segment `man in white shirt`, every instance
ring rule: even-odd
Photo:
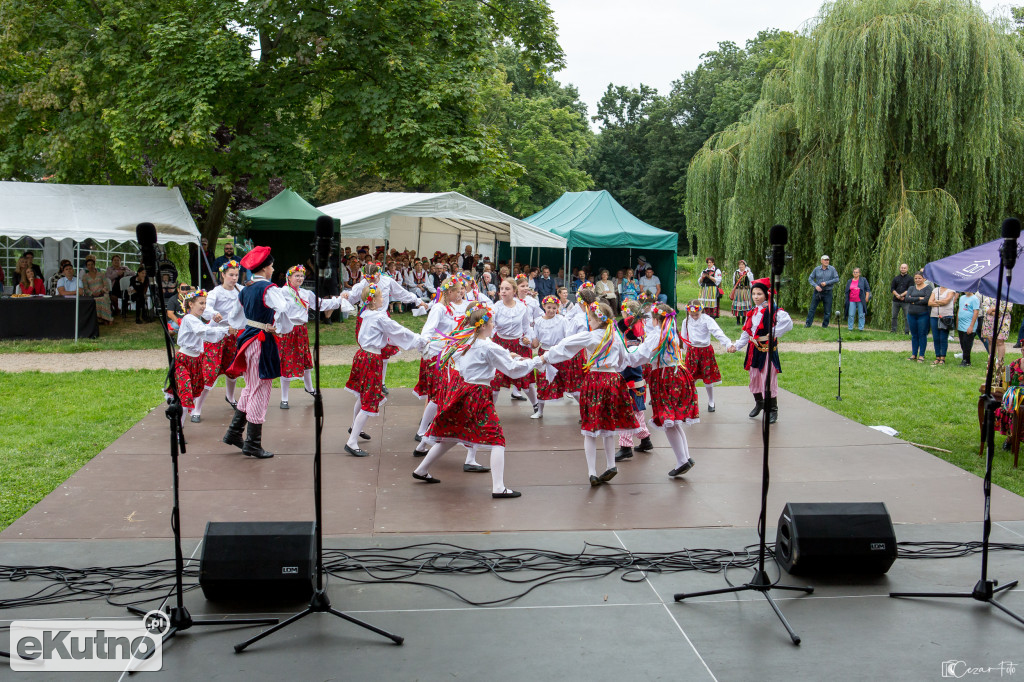
[[[653,291],[659,303],[667,303],[668,298],[667,295],[662,293],[662,289],[660,279],[654,274],[652,266],[646,264],[645,275],[639,278],[639,284],[644,292]]]

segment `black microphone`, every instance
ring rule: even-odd
[[[137,241],[140,247],[142,263],[146,270],[151,275],[155,275],[156,271],[156,257],[155,246],[157,242],[157,233],[154,224],[148,222],[138,223],[136,230]]]
[[[775,225],[770,229],[769,238],[769,242],[772,247],[772,275],[781,275],[785,264],[785,250],[784,248],[788,241],[788,231],[786,227],[782,225]]]
[[[1006,219],[1002,222],[1002,235],[1004,242],[1001,250],[1004,264],[1006,269],[1012,270],[1015,266],[1017,254],[1017,241],[1021,232],[1021,222],[1016,218],[1011,217]]]
[[[331,243],[334,233],[334,220],[329,216],[319,216],[316,221],[316,225],[315,229],[316,239],[317,266],[318,270],[322,270],[328,267],[328,261],[331,247]]]

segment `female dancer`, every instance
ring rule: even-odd
[[[698,275],[698,283],[700,287],[700,291],[699,295],[701,303],[709,316],[717,318],[719,315],[719,289],[722,279],[722,272],[716,267],[714,258],[708,257],[706,260],[706,268]]]
[[[749,387],[755,399],[755,406],[748,416],[756,418],[765,407],[769,410],[768,423],[776,423],[778,414],[777,395],[778,388],[777,377],[781,369],[777,345],[779,338],[793,328],[792,320],[788,314],[771,301],[770,282],[767,278],[752,282],[752,300],[755,307],[748,313],[741,337],[731,348],[735,351],[747,350],[744,366],[749,372]],[[769,356],[770,360],[776,371],[771,373],[770,396],[763,396]],[[767,343],[770,323],[774,325],[775,346],[769,350]]]
[[[246,317],[239,299],[241,288],[237,283],[239,278],[240,266],[236,260],[228,260],[219,267],[221,283],[209,293],[207,304],[203,313],[203,318],[217,327],[225,330],[226,334],[218,343],[210,346],[208,350],[215,364],[211,387],[220,375],[224,375],[236,356],[238,335],[245,326]],[[237,380],[226,376],[226,392],[225,399],[232,408],[236,407],[235,390]]]
[[[742,325],[747,313],[753,306],[751,298],[751,284],[755,279],[754,275],[744,260],[740,259],[732,276],[733,282],[732,295],[732,310],[738,327]]]
[[[724,333],[716,321],[704,313],[699,299],[692,299],[687,306],[687,315],[682,326],[679,330],[680,336],[686,347],[685,365],[694,380],[701,379],[705,386],[708,398],[708,413],[715,412],[713,386],[722,383],[722,378],[711,342],[712,335],[727,349],[733,344]]]
[[[638,427],[625,383],[619,372],[626,363],[627,350],[621,335],[615,328],[611,308],[605,303],[591,303],[588,312],[589,331],[579,332],[564,339],[542,357],[549,380],[557,370],[555,365],[570,359],[581,350],[589,352],[585,369],[589,369],[584,379],[580,400],[581,429],[591,486],[598,486],[611,480],[618,473],[615,464],[615,435],[624,432],[634,432]],[[596,469],[596,444],[598,438],[602,439],[608,468],[598,477]]]
[[[545,316],[535,319],[531,335],[532,347],[538,350],[539,355],[543,355],[568,335],[566,318],[558,314],[559,300],[553,296],[546,296],[542,302]],[[557,366],[559,371],[550,382],[543,373],[538,373],[537,386],[538,408],[530,419],[539,419],[543,417],[545,402],[563,399],[566,392],[565,377],[572,371],[569,365],[574,361],[570,359]]]
[[[379,408],[386,400],[383,390],[383,378],[384,362],[382,350],[389,345],[405,349],[423,349],[423,338],[387,317],[383,291],[374,283],[369,283],[363,290],[362,297],[364,308],[362,315],[363,322],[356,338],[360,347],[354,358],[351,373],[344,388],[357,396],[353,411],[353,421],[345,451],[355,457],[365,457],[370,454],[359,447],[358,440],[369,417],[377,415]]]
[[[453,385],[446,393],[437,415],[426,435],[437,441],[413,473],[413,478],[429,483],[440,483],[429,472],[430,466],[458,442],[470,447],[487,447],[491,450],[492,498],[518,498],[522,493],[506,488],[503,480],[505,439],[494,405],[492,387],[497,369],[505,376],[514,378],[528,375],[542,361],[538,358],[519,358],[490,339],[494,329],[494,309],[479,303],[466,317],[462,329],[452,334],[441,359],[443,363],[451,362],[454,356],[458,369]]]
[[[495,332],[493,341],[513,354],[530,355],[529,340],[532,315],[530,307],[522,300],[516,298],[512,280],[505,279],[501,284],[499,291],[499,301],[495,304],[493,322]],[[536,412],[538,408],[534,374],[529,372],[514,378],[503,373],[499,367],[492,386],[495,402],[500,388],[516,388],[524,390]]]
[[[184,409],[181,420],[183,425],[186,415],[192,414],[191,422],[200,422],[199,415],[204,401],[215,380],[215,362],[220,360],[215,354],[204,352],[206,344],[215,344],[221,340],[228,330],[208,325],[201,319],[207,303],[207,294],[205,290],[197,289],[185,293],[181,299],[181,307],[188,312],[181,319],[177,337],[178,350],[175,357],[175,379],[178,395]]]
[[[318,304],[314,305],[316,297],[314,292],[301,288],[305,278],[305,266],[295,265],[287,271],[286,286],[282,288],[289,305],[285,316],[293,327],[288,333],[278,335],[278,344],[281,366],[281,396],[280,409],[289,409],[289,391],[291,379],[302,379],[306,393],[314,395],[312,372],[313,364],[310,351],[308,329],[309,312],[311,305],[318,313],[340,309],[344,312],[353,312],[354,308],[348,301],[340,296],[319,300]]]
[[[441,370],[437,361],[445,345],[444,340],[432,341],[435,335],[448,335],[455,327],[457,321],[465,315],[467,304],[463,299],[463,288],[455,278],[449,276],[436,289],[434,302],[420,334],[426,344],[422,352],[418,381],[412,392],[421,400],[427,400],[415,438],[421,445],[414,454],[421,456],[426,453],[427,445],[422,445],[424,437],[437,412],[441,400],[440,394],[445,382],[446,375]]]
[[[652,311],[652,316],[659,329],[658,334],[647,335],[643,343],[626,359],[629,365],[636,366],[650,362],[652,368],[649,381],[654,428],[664,431],[676,457],[677,467],[668,472],[670,477],[680,476],[690,470],[695,462],[689,455],[687,440],[683,428],[684,423],[698,420],[699,410],[694,382],[688,371],[683,365],[678,333],[676,327],[676,312],[666,304],[658,304]]]

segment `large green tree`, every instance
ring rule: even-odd
[[[994,237],[1001,218],[1022,208],[1022,169],[1024,65],[1008,27],[990,20],[969,0],[841,0],[825,5],[817,21],[796,43],[792,71],[777,71],[766,79],[760,99],[741,122],[712,137],[691,162],[686,190],[687,227],[703,251],[750,258],[763,251],[771,224],[787,224],[797,280],[827,251],[846,276],[854,265],[862,267],[874,281],[887,282],[902,261],[917,267],[969,244]],[[874,299],[879,314],[889,303],[883,295]]]
[[[563,60],[546,0],[512,0],[498,4],[479,0],[352,0],[343,3],[302,0],[166,0],[160,3],[125,0],[0,0],[0,177],[29,180],[47,176],[60,183],[150,183],[180,186],[205,217],[203,235],[215,236],[235,191],[248,188],[259,194],[273,177],[309,192],[325,172],[344,178],[388,177],[419,185],[441,175],[472,175],[483,170],[501,177],[517,172],[486,118],[486,88],[498,68],[494,47],[501,42],[513,46],[520,59],[538,69]]]

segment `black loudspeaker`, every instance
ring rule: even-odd
[[[272,602],[277,603],[307,601],[312,597],[315,566],[315,523],[310,522],[208,522],[201,556],[199,582],[206,599],[212,601]]]
[[[775,556],[782,567],[791,574],[800,575],[819,573],[885,574],[897,558],[897,547],[894,529],[886,505],[881,502],[866,503],[787,503],[779,519],[775,548]]]

